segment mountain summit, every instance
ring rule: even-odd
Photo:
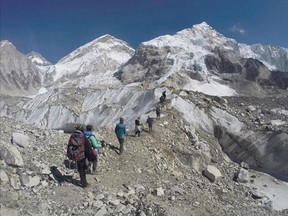
[[[276,70],[284,72],[288,71],[288,50],[284,48],[270,46],[254,45],[250,46],[245,44],[237,43],[234,39],[228,38],[219,33],[205,22],[178,32],[174,35],[164,35],[143,43],[140,46],[136,51],[134,56],[124,65],[118,71],[115,75],[124,83],[143,82],[156,85],[161,85],[166,84],[175,88],[204,92],[206,94],[231,96],[236,94],[235,88],[238,92],[245,88],[242,87],[247,80],[263,84],[272,85],[282,88],[287,88],[288,84],[283,85],[282,80],[287,80],[287,74],[275,72]],[[225,83],[224,79],[229,82]]]
[[[66,85],[73,85],[75,84],[83,86],[87,86],[97,84],[109,84],[113,83],[118,82],[117,79],[113,78],[113,73],[117,70],[120,65],[124,63],[129,59],[130,59],[134,52],[134,49],[128,46],[127,43],[112,36],[108,35],[104,35],[80,47],[66,56],[59,60],[57,64],[49,68],[46,75],[46,82],[57,82]]]

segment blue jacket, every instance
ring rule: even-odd
[[[125,124],[121,123],[118,123],[115,128],[115,132],[118,139],[124,139],[126,134],[126,128]]]

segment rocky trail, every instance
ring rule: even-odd
[[[75,169],[68,169],[65,155],[66,145],[69,135],[59,131],[48,130],[43,128],[36,128],[32,125],[22,123],[10,118],[1,118],[1,145],[1,168],[0,172],[1,186],[1,215],[142,215],[233,215],[287,215],[287,211],[283,212],[272,210],[267,197],[263,196],[256,197],[253,186],[235,181],[234,176],[239,169],[239,165],[231,161],[223,152],[215,137],[196,132],[197,138],[190,133],[185,122],[179,117],[179,113],[172,109],[168,109],[168,104],[163,110],[163,116],[159,119],[155,119],[152,134],[144,130],[139,137],[135,137],[130,130],[125,143],[125,151],[123,155],[118,155],[114,149],[107,148],[104,154],[100,154],[97,175],[87,175],[90,187],[83,189],[77,185],[78,175]],[[114,146],[118,145],[113,129],[102,128],[95,131],[97,137]],[[213,182],[204,176],[203,172],[209,164],[216,168],[222,174]],[[207,101],[202,102],[201,97],[193,95],[194,99],[205,108]],[[19,134],[14,133],[20,133],[29,138],[26,142],[24,138],[19,139]],[[17,151],[11,150],[11,146],[17,149]],[[14,137],[13,146],[10,138]],[[142,119],[142,124],[147,120]]]

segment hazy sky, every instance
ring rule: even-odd
[[[231,37],[242,43],[251,44],[257,43],[277,45],[288,48],[288,0],[0,0],[1,4],[1,40],[6,39],[13,43],[20,52],[27,53],[31,51],[36,51],[43,55],[48,61],[55,63],[63,57],[79,47],[105,34],[109,34],[127,42],[134,48],[138,47],[141,42],[149,40],[161,35],[174,34],[179,31],[205,21],[216,30],[227,37]]]

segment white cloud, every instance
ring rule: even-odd
[[[230,28],[231,33],[232,32],[237,32],[235,33],[245,34],[246,32],[247,31],[238,24],[236,24],[234,25]]]

